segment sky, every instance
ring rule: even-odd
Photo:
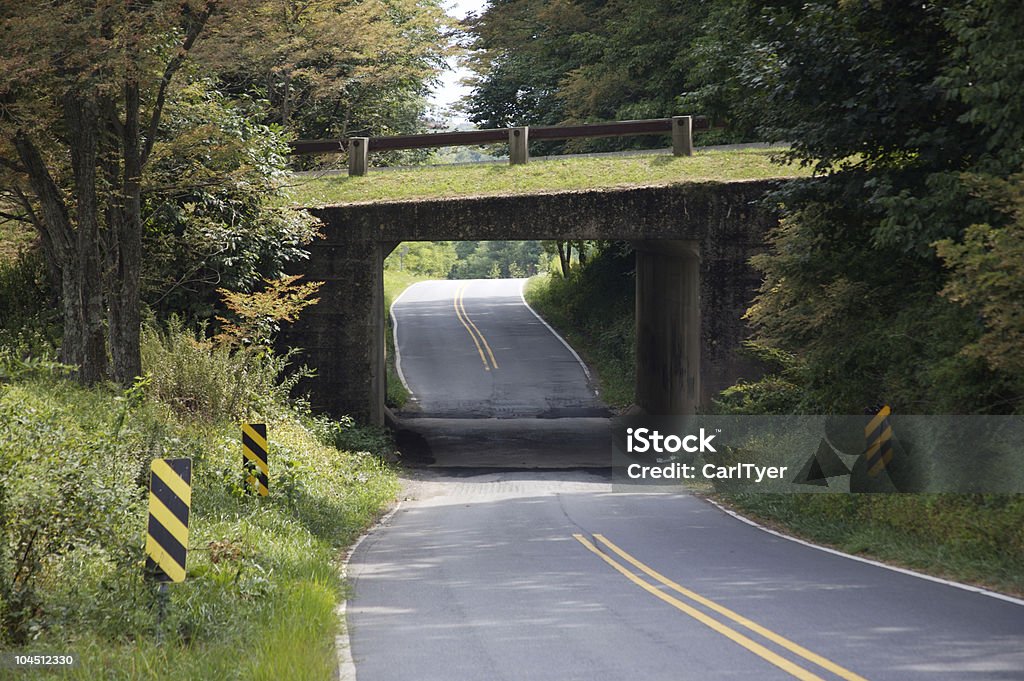
[[[435,88],[429,101],[444,112],[460,98],[469,93],[469,89],[458,82],[469,75],[469,70],[456,66],[454,58],[447,61],[452,70],[447,70],[442,74],[441,81]],[[448,14],[458,19],[462,19],[470,12],[480,13],[487,4],[487,0],[450,0],[443,4]],[[450,112],[446,112],[449,119],[454,124],[463,124],[467,122],[464,116]]]

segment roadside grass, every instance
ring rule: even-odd
[[[315,418],[284,400],[286,389],[267,384],[277,380],[279,361],[258,353],[225,356],[181,329],[144,337],[149,378],[124,393],[109,386],[85,388],[61,378],[57,368],[26,361],[8,351],[0,352],[0,544],[0,652],[76,653],[78,667],[32,672],[33,678],[88,679],[334,679],[338,670],[333,642],[341,626],[335,611],[346,591],[339,572],[341,552],[372,523],[397,492],[396,474],[373,452],[389,444],[378,433],[364,433],[350,422]],[[143,577],[149,462],[155,457],[187,457],[194,461],[187,580],[169,586],[169,602],[161,620],[155,586]],[[242,479],[239,419],[267,422],[270,445],[270,498],[245,494]],[[224,373],[242,373],[249,378],[237,399],[227,401],[201,378],[212,363],[225,363]],[[367,445],[367,451],[337,449],[338,441]]]
[[[639,155],[635,156],[562,158],[555,160],[534,159],[529,164],[513,166],[501,163],[436,166],[390,170],[372,170],[364,177],[332,176],[295,176],[289,192],[289,202],[295,205],[312,206],[371,201],[485,195],[501,195],[611,187],[662,185],[687,182],[745,180],[810,176],[811,170],[794,165],[782,165],[772,161],[784,148],[742,150],[698,152],[694,156],[677,158],[670,155]]]
[[[410,394],[399,378],[395,365],[395,353],[393,323],[390,313],[390,309],[393,302],[405,289],[415,283],[432,279],[434,277],[416,275],[409,272],[387,269],[384,273],[384,311],[386,323],[385,335],[386,349],[386,389],[385,402],[387,406],[396,409],[401,409],[408,401]]]
[[[720,494],[713,497],[743,514],[790,534],[843,551],[953,580],[969,583],[1024,597],[1024,500],[1018,495],[891,494],[870,495]]]

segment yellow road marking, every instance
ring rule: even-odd
[[[594,534],[595,538],[623,559],[652,578],[684,596],[724,616],[786,649],[848,681],[867,681],[865,678],[817,654],[746,618],[732,610],[679,585],[641,562],[621,549],[601,534]]]
[[[490,347],[487,343],[486,339],[469,317],[465,310],[464,304],[462,299],[466,285],[462,284],[458,289],[453,300],[453,304],[455,311],[457,317],[469,334],[474,344],[484,366],[485,370],[489,371],[492,367],[496,369],[498,366]],[[490,365],[488,362],[488,354],[490,358]],[[485,356],[484,347],[487,353]]]
[[[573,534],[575,538],[589,550],[601,558],[628,579],[658,598],[675,607],[715,631],[802,681],[826,681],[820,677],[806,670],[740,633],[719,622],[702,612],[651,585],[605,554],[580,534]]]
[[[459,302],[464,318],[475,331],[488,354],[492,368],[498,369],[498,364],[486,338],[471,319],[466,311],[464,301],[465,286],[464,285],[459,295]]]

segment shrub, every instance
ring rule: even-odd
[[[301,370],[290,376],[285,376],[289,356],[277,356],[262,347],[231,348],[219,345],[205,337],[205,326],[194,330],[186,329],[179,319],[173,317],[162,331],[151,326],[144,329],[142,335],[142,352],[143,366],[149,377],[148,390],[152,397],[168,406],[180,419],[210,424],[222,421],[238,421],[255,418],[267,418],[279,412],[290,390],[301,375]]]

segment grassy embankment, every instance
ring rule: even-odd
[[[102,679],[334,679],[337,666],[333,640],[341,627],[335,610],[346,592],[338,570],[341,553],[378,515],[397,493],[396,475],[373,453],[389,446],[389,441],[349,423],[315,419],[288,400],[278,378],[281,361],[259,353],[229,353],[182,329],[144,334],[144,364],[149,378],[127,392],[105,385],[86,389],[62,377],[62,369],[29,354],[30,345],[14,346],[25,334],[5,333],[0,344],[0,652],[74,653],[80,661],[75,669],[28,672],[34,678]],[[194,461],[187,580],[169,587],[169,601],[162,619],[154,585],[143,577],[149,464],[156,457],[190,457]],[[265,499],[243,493],[239,421],[266,421],[270,438],[271,496]],[[14,272],[22,264],[0,260],[0,312],[25,297],[9,287],[30,285],[31,278]]]
[[[975,583],[1011,593],[1024,594],[1024,499],[1021,495],[887,494],[717,494],[713,497],[724,504],[786,532],[854,554],[863,555],[948,578]],[[632,269],[626,260],[603,256],[566,280],[550,274],[531,279],[526,291],[528,302],[571,342],[597,374],[605,401],[614,406],[628,405],[632,398],[635,344]]]
[[[386,403],[390,408],[402,409],[409,397],[409,392],[402,383],[397,374],[395,366],[395,352],[393,326],[390,310],[392,303],[407,288],[414,283],[430,279],[430,277],[416,275],[405,271],[385,270],[384,275],[384,301],[386,325],[385,335],[387,359],[386,366],[387,382]]]
[[[662,185],[695,181],[751,180],[809,175],[810,170],[772,163],[772,158],[780,150],[746,149],[744,150],[699,152],[692,157],[678,158],[668,155],[565,158],[547,161],[538,159],[526,165],[478,164],[372,171],[362,178],[340,175],[320,177],[295,177],[290,200],[297,205],[310,206],[357,202],[438,197],[515,194],[611,187]]]

